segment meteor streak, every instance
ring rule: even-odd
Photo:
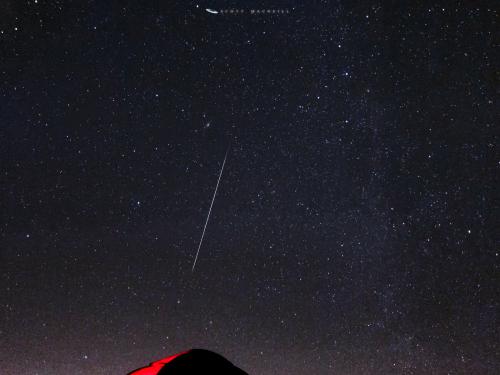
[[[204,226],[200,241],[198,247],[195,259],[192,268],[192,272],[195,272],[194,271],[198,257],[200,250],[204,237],[206,229],[214,202],[223,171],[227,157],[230,146],[228,146],[222,165],[217,182],[208,213]]]

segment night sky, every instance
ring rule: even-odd
[[[360,1],[240,2],[1,0],[0,11],[0,373],[8,375],[123,374],[152,361],[193,347],[214,350],[251,374],[497,374],[500,367],[500,251],[498,231],[498,116],[498,8],[481,1],[424,5],[420,2]],[[192,266],[226,151],[227,158],[194,273]]]

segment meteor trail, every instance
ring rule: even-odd
[[[195,272],[194,271],[198,257],[203,240],[205,233],[205,232],[209,219],[216,195],[223,171],[228,153],[230,146],[228,146],[222,165],[220,172],[215,189],[212,199],[207,217],[204,226],[200,241],[198,247],[196,255],[192,268],[192,272]]]

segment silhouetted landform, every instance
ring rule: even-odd
[[[233,365],[233,364],[222,356],[214,352],[202,349],[192,349],[192,350],[174,355],[152,363],[148,366],[132,371],[127,375],[177,375],[216,374],[239,375],[248,375],[246,372]]]

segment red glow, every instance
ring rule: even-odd
[[[182,352],[151,363],[148,367],[145,367],[137,370],[129,374],[130,375],[157,375],[158,372],[162,369],[164,365],[168,363],[177,357],[187,353],[187,350],[186,352]]]

